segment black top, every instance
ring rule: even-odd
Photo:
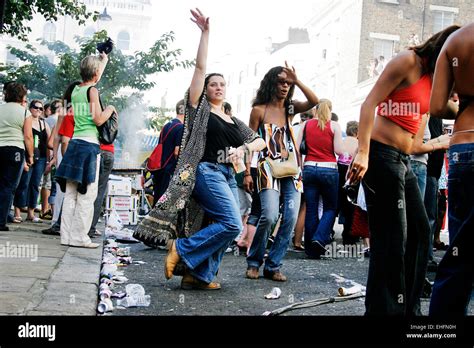
[[[244,141],[238,127],[235,123],[229,123],[217,115],[211,112],[209,118],[206,136],[206,144],[203,159],[202,157],[201,162],[221,163],[225,163],[225,160],[228,155],[226,150],[230,147],[236,148],[242,145]]]
[[[441,174],[444,158],[445,150],[438,150],[429,154],[428,158],[427,169],[427,176],[435,177],[439,180]],[[428,124],[432,139],[439,137],[443,134],[443,124],[442,119],[430,117]]]
[[[47,133],[44,120],[39,119],[38,121],[40,129],[40,131],[39,131],[34,128],[32,129],[33,133],[33,137],[37,137],[37,144],[38,144],[35,148],[39,150],[39,157],[42,158],[46,158],[47,154]],[[36,142],[33,143],[36,144]]]

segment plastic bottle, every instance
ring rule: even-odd
[[[142,285],[138,284],[127,284],[125,290],[127,294],[127,296],[134,297],[144,296],[145,294],[145,290]]]
[[[145,295],[143,296],[126,296],[125,298],[117,300],[117,304],[118,306],[127,307],[147,307],[151,304],[151,299],[150,295]]]

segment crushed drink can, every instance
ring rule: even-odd
[[[107,312],[113,311],[114,308],[111,300],[107,298],[107,299],[102,300],[98,305],[97,310],[100,314],[103,314]]]
[[[99,294],[99,296],[102,301],[106,299],[110,299],[112,296],[112,291],[109,289],[106,289],[102,290]]]

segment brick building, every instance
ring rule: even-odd
[[[433,34],[452,24],[462,25],[474,21],[474,0],[332,0],[324,10],[318,12],[306,25],[309,31],[314,70],[311,85],[318,86],[318,95],[332,99],[335,110],[340,116],[343,126],[348,120],[358,120],[360,106],[375,82],[385,64],[400,51],[414,44],[423,42]],[[380,63],[382,55],[384,62]]]

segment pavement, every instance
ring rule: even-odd
[[[98,287],[103,245],[100,238],[95,238],[94,242],[100,242],[100,248],[90,249],[61,246],[60,237],[41,234],[41,230],[49,227],[49,222],[39,223],[24,222],[20,224],[9,224],[10,232],[0,232],[0,315],[41,315],[52,316],[81,315],[92,316],[96,314]]]

